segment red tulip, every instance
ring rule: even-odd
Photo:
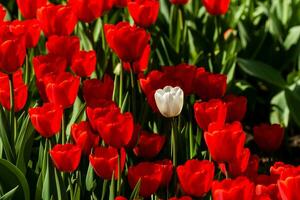
[[[84,52],[86,51],[81,51],[79,52],[73,56],[71,68],[73,72],[77,75],[81,77],[90,77],[93,72],[95,71],[96,67],[96,52],[94,51]]]
[[[236,199],[241,200],[253,200],[255,190],[254,185],[254,184],[245,177],[239,177],[235,179],[224,179],[224,180],[220,182],[216,181],[213,182],[212,187],[212,195],[214,200],[232,200]]]
[[[140,73],[146,71],[148,67],[149,59],[151,51],[150,45],[147,45],[140,59],[132,64],[134,65],[132,67],[130,63],[123,62],[123,67],[126,71],[130,71],[132,69],[134,73]]]
[[[226,102],[227,108],[227,116],[226,121],[229,122],[240,121],[244,118],[247,108],[247,100],[245,97],[241,96],[239,96],[229,95],[225,97],[224,100]]]
[[[260,158],[256,155],[250,155],[249,162],[248,160],[248,165],[245,172],[244,171],[245,177],[246,175],[248,179],[252,181],[256,180],[255,179],[258,175],[258,171]]]
[[[53,149],[49,151],[50,155],[55,166],[59,171],[66,172],[71,172],[75,171],[78,167],[80,162],[81,156],[81,151],[80,147],[77,146],[72,144],[67,144],[61,145],[63,144],[56,144]]]
[[[281,200],[299,200],[300,180],[300,168],[299,166],[297,167],[290,167],[285,169],[282,173],[280,177],[280,180],[277,182],[281,198],[283,199]]]
[[[188,196],[184,196],[179,198],[175,197],[169,198],[169,200],[192,200],[192,198]]]
[[[166,140],[166,138],[167,137],[156,134],[152,134],[145,131],[142,131],[139,137],[139,139],[137,145],[133,150],[134,154],[139,157],[147,158],[148,159],[153,158],[158,155],[158,154],[161,150]]]
[[[78,37],[74,36],[53,36],[49,37],[47,42],[46,43],[46,47],[48,51],[49,54],[51,54],[63,57],[67,59],[67,64],[70,65],[71,65],[73,57],[80,49],[80,42]]]
[[[182,5],[187,4],[189,0],[170,0],[170,3],[178,5]]]
[[[96,119],[96,124],[97,130],[101,137],[104,141],[107,144],[118,149],[127,145],[128,145],[132,137],[134,128],[134,123],[133,119],[132,114],[128,112],[123,114],[119,112],[119,110],[115,109],[109,112],[104,116]]]
[[[6,11],[3,5],[1,3],[0,5],[0,22],[3,22],[5,18],[6,14]]]
[[[38,20],[34,19],[30,20],[28,20],[22,21],[16,20],[12,21],[9,25],[10,29],[14,35],[23,37],[25,41],[25,46],[28,48],[32,48],[36,46],[39,40],[41,31],[40,25]]]
[[[27,101],[28,92],[28,88],[24,83],[22,77],[22,71],[20,70],[13,74],[13,81],[14,101],[14,112],[17,112],[23,109]],[[7,110],[11,110],[10,97],[10,90],[9,79],[8,75],[4,74],[0,72],[0,104]]]
[[[223,127],[222,128],[218,126],[218,124],[211,123],[208,129],[209,130],[204,133],[204,138],[207,145],[209,151],[213,159],[218,162],[228,162],[232,161],[237,158],[240,153],[242,152],[246,137],[246,135],[242,129],[242,125],[238,122],[235,122],[231,124],[227,124]]]
[[[114,0],[114,1],[113,5],[120,8],[123,8],[127,6],[127,0]]]
[[[89,23],[93,21],[102,16],[103,12],[107,10],[110,10],[112,6],[112,0],[68,0],[68,5],[71,6],[79,20]]]
[[[114,173],[114,178],[117,179],[118,177],[118,150],[114,148],[110,147],[107,148],[103,147],[97,147],[94,152],[89,157],[90,162],[94,169],[94,170],[99,177],[110,180],[112,177],[113,171]],[[126,153],[124,149],[123,148],[120,150],[121,154],[121,173],[122,173],[124,166],[126,158]]]
[[[155,0],[128,0],[128,2],[127,4],[129,12],[133,19],[136,25],[146,28],[150,26],[156,22],[159,12],[159,1]]]
[[[80,78],[76,76],[73,76],[71,73],[65,72],[57,75],[48,75],[48,76],[44,78],[44,83],[46,87],[46,93],[48,98],[50,102],[60,105],[65,109],[70,107],[74,104],[79,88],[80,82]]]
[[[47,103],[42,106],[43,107],[30,108],[28,112],[33,126],[39,133],[41,135],[48,138],[51,137],[59,132],[61,128],[61,124],[63,113],[61,106],[51,103]]]
[[[204,130],[207,130],[209,124],[213,122],[217,124],[219,126],[223,126],[225,122],[227,110],[227,107],[225,103],[218,99],[213,99],[207,102],[196,102],[194,105],[194,113],[198,126]]]
[[[185,164],[177,167],[177,175],[182,189],[186,194],[197,197],[202,197],[210,190],[214,176],[214,165],[212,162],[205,160],[200,161],[198,160],[188,160]]]
[[[112,99],[113,91],[114,87],[114,83],[112,79],[111,79],[109,75],[104,75],[104,77],[102,81],[97,79],[93,79],[87,80],[83,82],[83,96],[88,106],[93,108],[102,106],[104,102],[113,100]]]
[[[21,34],[19,35],[15,35],[10,28],[11,27],[7,24],[4,24],[0,25],[0,72],[11,74],[17,71],[22,65],[24,61],[26,54],[26,50],[25,41]]]
[[[281,200],[277,184],[277,178],[275,178],[272,176],[262,175],[260,175],[256,177],[256,182],[255,180],[256,186],[255,190],[256,195],[256,199],[269,198],[267,199],[274,200]]]
[[[126,200],[128,199],[122,196],[118,196],[113,200]]]
[[[269,125],[267,124],[262,124],[258,126],[256,126],[253,128],[254,134],[254,140],[261,150],[268,152],[273,152],[277,150],[280,146],[282,142],[284,135],[284,129],[278,124]]]
[[[203,70],[198,70],[196,74],[195,73],[194,86],[194,90],[195,92],[200,98],[205,100],[215,98],[220,98],[225,94],[226,90],[226,82],[227,78],[226,75],[218,74],[212,74],[208,72],[204,72]]]
[[[286,169],[294,167],[292,165],[286,164],[282,162],[275,162],[273,166],[270,167],[270,173],[272,176],[277,178],[278,179],[279,179],[281,175]]]
[[[37,10],[41,7],[46,5],[47,4],[47,0],[17,0],[17,4],[20,11],[23,17],[27,19],[35,18],[36,16]]]
[[[57,74],[55,75],[62,73],[66,70],[67,66],[66,58],[51,54],[47,54],[49,55],[42,55],[34,57],[33,60],[32,59],[35,75],[37,80],[43,79],[46,75],[48,75],[52,73]]]
[[[230,4],[230,0],[202,0],[202,2],[208,13],[210,13],[212,15],[222,15],[226,13],[228,9]]]
[[[132,149],[133,148],[137,145],[138,139],[140,134],[142,130],[142,128],[140,124],[135,124],[134,127],[134,129],[132,137],[128,145],[126,145],[126,148]]]
[[[245,148],[240,154],[237,158],[232,161],[228,163],[228,169],[226,169],[226,164],[219,164],[219,165],[221,169],[224,174],[227,172],[231,177],[237,177],[243,175],[244,173],[247,169],[250,156],[250,150],[247,148]]]
[[[92,108],[94,107],[87,107],[86,111],[87,115],[87,116],[92,127],[96,132],[97,128],[97,119],[105,116],[110,112],[113,110],[119,111],[120,113],[120,110],[113,101],[105,101],[101,107]]]
[[[97,146],[99,142],[99,136],[94,133],[89,123],[84,121],[77,124],[73,124],[71,128],[71,134],[73,139],[77,145],[78,146],[79,146],[86,155],[89,155],[91,151],[92,148]]]
[[[132,189],[135,187],[139,180],[141,180],[141,182],[139,194],[144,197],[148,197],[152,194],[156,192],[160,185],[161,181],[163,177],[161,176],[163,175],[161,166],[158,164],[151,163],[147,162],[142,162],[135,166],[133,166],[129,167],[128,172],[128,180],[129,184]]]
[[[160,186],[163,187],[167,187],[169,184],[172,178],[173,174],[173,164],[171,160],[165,159],[164,160],[158,161],[156,163],[161,165],[162,169],[162,175],[163,173],[162,177],[164,178],[162,178]]]
[[[37,19],[40,21],[41,27],[46,37],[48,37],[52,35],[70,35],[73,31],[77,23],[77,18],[74,13],[71,7],[63,5],[57,5],[49,4],[49,5],[42,7],[37,10]]]
[[[104,29],[106,40],[111,49],[115,52],[122,61],[127,62],[134,62],[140,60],[141,57],[145,49],[148,44],[150,39],[150,35],[143,29],[135,26],[129,26],[131,25],[127,22],[119,22],[117,25],[105,24]]]

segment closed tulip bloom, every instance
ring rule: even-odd
[[[33,57],[33,59],[32,61],[35,74],[37,80],[43,79],[45,76],[51,74],[51,73],[58,74],[65,72],[65,71],[67,67],[67,62],[65,58],[63,57],[52,54],[48,54],[46,55],[41,55]]]
[[[46,93],[48,98],[50,102],[60,105],[65,109],[70,107],[74,104],[79,88],[80,82],[80,78],[76,76],[73,76],[71,73],[65,72],[58,75],[50,75],[44,78],[44,82],[46,87]]]
[[[219,98],[223,97],[226,91],[227,84],[226,82],[227,78],[226,75],[220,74],[214,74],[201,70],[197,70],[194,81],[194,91],[202,100],[206,100],[214,98]]]
[[[170,3],[178,5],[183,5],[188,3],[190,1],[188,0],[170,0]]]
[[[77,75],[81,77],[90,77],[93,72],[95,71],[96,67],[96,52],[94,51],[87,51],[89,52],[84,51],[80,51],[75,54],[72,59],[72,63],[71,68],[73,72]]]
[[[126,200],[128,199],[122,196],[118,196],[113,200]]]
[[[162,115],[168,118],[177,116],[181,113],[183,106],[184,98],[184,94],[183,90],[179,87],[175,87],[167,86],[162,89],[158,89],[155,93],[154,95],[156,104],[159,110]]]
[[[278,124],[269,125],[267,124],[262,124],[258,126],[255,126],[253,129],[254,135],[254,139],[255,143],[259,146],[260,149],[266,152],[273,152],[277,150],[280,146],[282,142],[284,135],[284,128],[283,128]]]
[[[73,124],[71,128],[71,134],[73,139],[77,145],[77,146],[81,147],[82,151],[87,155],[89,155],[91,151],[92,148],[97,146],[99,142],[99,136],[94,133],[89,123],[84,121],[77,124]]]
[[[36,13],[38,9],[46,5],[48,1],[46,0],[17,0],[17,4],[20,11],[23,17],[27,19],[31,19],[36,17]]]
[[[227,108],[227,114],[226,121],[229,122],[240,121],[244,118],[247,108],[247,98],[242,96],[239,96],[229,95],[225,97],[224,100],[226,102]]]
[[[204,138],[207,145],[209,151],[213,159],[218,162],[230,162],[237,158],[238,156],[242,152],[244,145],[246,137],[246,135],[242,129],[242,125],[238,122],[235,122],[231,124],[226,124],[224,127],[220,127],[216,124],[212,123],[208,128],[208,129],[209,130],[204,133]]]
[[[68,66],[72,64],[72,60],[74,55],[80,50],[80,41],[78,37],[74,36],[53,36],[49,37],[47,42],[46,43],[46,47],[48,51],[48,54],[52,54],[58,56],[63,57],[67,59],[67,64]]]
[[[131,149],[135,147],[137,144],[139,137],[140,134],[142,130],[142,128],[140,124],[135,124],[134,127],[133,135],[132,136],[129,143],[126,146],[127,149]]]
[[[300,180],[300,168],[299,166],[297,167],[289,167],[284,169],[281,175],[279,180],[277,182],[281,198],[283,199],[281,200],[299,200]]]
[[[23,82],[22,75],[22,70],[19,70],[13,74],[13,82],[14,100],[14,112],[17,112],[23,109],[27,101],[28,93],[28,89],[27,85]],[[0,72],[0,104],[7,110],[11,110],[10,97],[10,91],[9,78],[7,74],[4,74]]]
[[[26,50],[25,39],[21,34],[19,35],[14,34],[10,28],[10,26],[6,24],[2,25],[0,25],[0,72],[11,74],[17,71],[22,65],[24,61],[26,54]]]
[[[156,22],[159,12],[159,1],[155,0],[128,0],[128,2],[127,4],[129,12],[133,19],[136,25],[146,28],[150,26]]]
[[[209,124],[213,122],[218,124],[219,126],[223,126],[225,122],[227,110],[227,107],[225,103],[218,99],[213,99],[207,102],[196,102],[194,105],[194,113],[198,126],[204,130],[207,130]]]
[[[146,71],[148,67],[149,59],[151,51],[150,45],[147,45],[140,59],[139,60],[134,62],[132,67],[131,64],[126,62],[123,62],[123,68],[127,71],[133,70],[134,73],[140,73]]]
[[[106,74],[104,76],[102,81],[97,79],[84,80],[83,85],[83,95],[84,99],[86,102],[87,106],[95,108],[96,107],[101,107],[107,101],[111,101],[112,99],[113,91],[114,87],[114,83],[110,76]]]
[[[203,160],[201,161],[193,159],[194,160],[189,160],[183,165],[178,166],[177,169],[177,175],[182,189],[186,194],[197,197],[202,197],[210,190],[214,176],[214,164],[211,162],[207,160]]]
[[[32,48],[36,46],[39,40],[41,32],[39,21],[35,19],[30,19],[32,20],[25,20],[23,21],[15,20],[10,23],[9,26],[11,30],[14,35],[18,35],[24,38],[26,48]]]
[[[227,170],[226,168],[226,164],[219,164],[220,167],[222,172],[226,175],[226,171],[230,176],[231,177],[237,177],[243,175],[246,171],[249,163],[250,155],[250,150],[247,148],[245,148],[240,154],[237,158],[227,164]]]
[[[80,147],[77,146],[72,144],[67,144],[61,145],[63,144],[58,144],[54,146],[54,148],[49,151],[51,158],[55,166],[59,171],[66,172],[74,172],[78,167],[80,163],[81,155],[81,151]]]
[[[28,112],[33,126],[41,136],[49,138],[56,134],[60,131],[61,127],[61,123],[63,112],[61,106],[51,103],[47,103],[40,107],[30,108]]]
[[[114,6],[121,8],[123,8],[127,6],[127,0],[113,0],[114,4],[113,2]]]
[[[137,26],[132,26],[127,22],[120,22],[116,25],[106,24],[104,26],[104,31],[106,39],[107,42],[109,46],[117,55],[122,61],[131,63],[140,60],[141,56],[142,56],[145,49],[148,44],[150,39],[150,35],[144,29],[136,27]]]
[[[277,178],[273,176],[264,175],[260,175],[255,178],[256,187],[255,188],[255,195],[256,199],[262,199],[264,198],[272,200],[280,200],[282,199],[280,196],[277,184]]]
[[[255,188],[253,183],[245,177],[239,177],[235,179],[225,179],[222,181],[214,181],[212,185],[212,192],[213,200],[232,200],[236,199],[243,200],[253,200],[254,195],[255,191]]]
[[[148,197],[153,194],[157,191],[160,185],[162,178],[163,173],[162,172],[161,166],[158,164],[147,162],[142,162],[135,166],[133,166],[129,167],[128,172],[128,181],[131,188],[132,189],[135,187],[139,180],[141,180],[141,182],[139,194],[143,197]]]
[[[100,118],[104,117],[110,112],[114,110],[120,112],[120,110],[117,106],[113,101],[105,101],[101,107],[94,107],[96,108],[91,107],[87,107],[86,112],[87,116],[92,127],[95,132],[97,129],[97,120]]]
[[[49,5],[42,7],[37,10],[37,19],[40,21],[41,27],[46,37],[48,37],[52,35],[70,35],[73,31],[77,23],[77,18],[74,13],[71,7],[70,6],[49,4]]]
[[[204,6],[206,9],[206,11],[212,15],[221,15],[226,14],[226,13],[228,9],[230,4],[230,0],[202,0],[202,2]]]
[[[71,6],[79,20],[85,22],[89,23],[93,21],[102,16],[102,15],[105,10],[105,9],[113,7],[112,6],[112,0],[68,0],[68,5]]]
[[[109,180],[112,178],[112,174],[114,173],[114,179],[118,179],[118,150],[112,147],[107,147],[109,148],[103,147],[97,147],[94,152],[94,153],[90,154],[89,158],[91,165],[92,165],[95,172],[98,176],[104,179]],[[123,148],[120,150],[121,154],[121,173],[122,173],[124,166],[126,158],[126,153],[124,149]]]
[[[139,157],[148,158],[146,159],[152,158],[158,155],[158,154],[161,150],[166,140],[166,138],[167,137],[156,134],[150,133],[143,131],[142,131],[139,137],[139,139],[137,145],[133,150],[134,154]]]
[[[164,160],[158,161],[156,163],[161,165],[162,169],[162,175],[163,173],[162,177],[163,177],[161,181],[160,187],[167,187],[169,184],[172,178],[173,174],[173,164],[171,160],[165,159]]]
[[[104,141],[107,144],[118,149],[127,145],[128,145],[132,137],[134,128],[134,123],[132,114],[128,112],[123,114],[119,110],[115,109],[106,114],[105,116],[96,119],[96,124],[97,130],[101,137]]]

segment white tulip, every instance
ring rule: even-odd
[[[169,118],[178,116],[181,112],[183,107],[184,95],[183,91],[180,87],[176,87],[166,86],[162,89],[157,89],[154,95],[154,96],[156,104],[161,114],[166,117]]]

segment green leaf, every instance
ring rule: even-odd
[[[4,191],[10,191],[17,186],[19,186],[19,188],[14,193],[14,199],[19,199],[30,200],[30,193],[29,186],[27,182],[26,178],[20,170],[14,165],[8,161],[3,159],[0,159],[0,181],[2,185],[1,185]]]
[[[286,128],[288,125],[290,112],[287,106],[287,104],[284,91],[281,91],[281,92],[274,96],[271,101],[272,108],[272,112],[270,114],[270,120],[271,124],[283,124]]]
[[[264,81],[279,87],[282,88],[283,88],[286,86],[286,82],[285,81],[282,77],[279,71],[264,63],[258,61],[252,60],[248,60],[240,58],[238,58],[237,61],[243,71],[250,75],[263,80]]]
[[[17,186],[11,190],[2,196],[1,195],[0,200],[8,200],[12,199],[15,193],[19,187],[20,186]]]
[[[140,180],[136,183],[135,188],[134,188],[130,197],[129,200],[133,200],[138,199],[140,189],[141,183],[141,179],[138,179]]]
[[[291,115],[298,126],[300,126],[300,105],[300,98],[289,89],[286,89],[285,92],[286,101],[291,114]]]
[[[115,185],[114,174],[113,172],[110,186],[109,200],[114,200],[115,196]],[[104,192],[103,190],[102,192]]]
[[[96,186],[96,182],[94,178],[93,168],[91,164],[89,162],[89,165],[87,173],[85,182],[86,186],[86,188],[88,191],[92,191],[95,187]]]
[[[300,26],[298,25],[299,26],[295,26],[290,29],[286,38],[283,45],[284,45],[284,46],[286,50],[290,49],[293,45],[297,44],[300,38]]]

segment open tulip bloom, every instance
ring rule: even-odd
[[[299,57],[300,49],[300,0],[274,1],[257,0],[253,1],[207,0],[0,0],[0,199],[41,200],[59,199],[64,200],[94,199],[108,200],[198,200],[202,199],[221,200],[300,200],[300,146],[298,140],[300,132],[300,97],[299,93],[300,67]]]

